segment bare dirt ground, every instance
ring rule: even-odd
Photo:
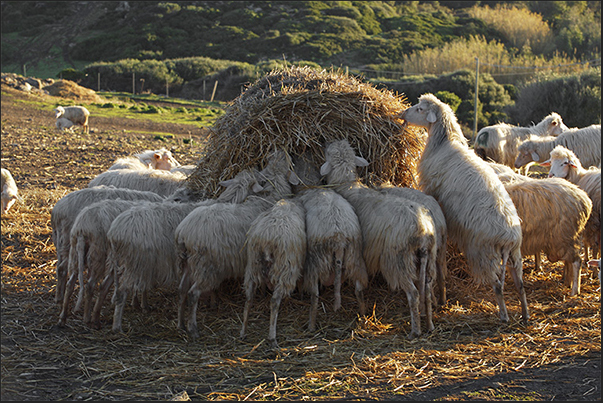
[[[87,327],[76,312],[62,329],[56,326],[60,309],[54,302],[56,253],[51,239],[50,212],[55,202],[68,192],[85,187],[90,179],[107,168],[116,158],[149,148],[169,147],[182,164],[195,163],[203,135],[190,127],[145,121],[91,117],[90,135],[57,133],[51,107],[42,108],[31,103],[40,99],[2,86],[2,166],[12,171],[23,198],[2,220],[1,400],[278,400],[586,400],[601,401],[601,340],[599,283],[587,269],[583,270],[581,294],[572,298],[561,280],[562,264],[544,261],[539,272],[530,258],[524,260],[526,289],[532,317],[528,326],[521,325],[516,291],[508,278],[505,296],[512,321],[504,326],[499,323],[491,289],[472,283],[465,274],[462,257],[449,252],[449,303],[435,311],[435,331],[414,341],[405,340],[410,325],[405,295],[390,292],[377,280],[372,281],[366,300],[374,309],[370,317],[358,318],[352,288],[343,288],[343,309],[335,314],[329,309],[333,292],[324,290],[317,332],[308,332],[305,327],[310,300],[295,295],[282,304],[278,330],[280,350],[269,349],[265,342],[269,317],[269,295],[256,297],[247,340],[238,340],[244,299],[239,282],[228,283],[219,291],[217,308],[200,309],[201,340],[192,341],[176,328],[176,289],[158,290],[151,299],[154,310],[144,314],[129,306],[124,314],[124,334],[111,333],[112,306],[107,302],[100,331]],[[161,143],[148,134],[154,132],[174,133],[174,138]],[[193,145],[183,143],[182,138],[195,138]]]

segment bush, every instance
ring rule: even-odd
[[[599,66],[580,73],[558,75],[554,74],[540,74],[532,81],[521,87],[515,104],[507,108],[507,113],[511,121],[524,126],[537,122],[552,112],[556,112],[561,115],[565,124],[569,127],[582,127],[594,124],[601,124],[601,70]]]

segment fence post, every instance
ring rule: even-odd
[[[218,80],[216,80],[214,84],[214,86],[211,97],[210,102],[213,102],[215,93],[217,88],[218,82]]]
[[[135,87],[135,74],[133,71],[132,76],[132,94],[134,95],[136,94]]]
[[[478,90],[479,68],[479,60],[477,57],[475,59],[476,63],[475,88],[474,110],[474,128],[473,139],[475,139],[477,134],[478,114]]]

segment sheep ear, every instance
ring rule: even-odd
[[[549,167],[551,166],[551,160],[549,159],[539,164],[540,166]]]
[[[154,152],[153,157],[156,160],[160,160],[162,159],[162,155],[159,153],[155,153]]]
[[[326,176],[327,175],[331,172],[332,168],[331,164],[327,161],[322,165],[320,169],[320,173],[322,176]]]
[[[295,185],[299,185],[300,181],[300,180],[298,176],[295,172],[291,171],[290,171],[288,176],[290,177],[288,179],[290,184]]]
[[[264,189],[258,182],[254,183],[252,187],[252,191],[255,193],[259,193],[260,192]]]
[[[538,162],[540,158],[538,154],[536,152],[532,151],[531,152],[531,156],[533,160],[534,161]]]
[[[577,164],[572,161],[573,160],[568,160],[568,163],[571,167],[576,168],[577,168]]]
[[[355,156],[355,162],[356,166],[360,167],[364,167],[369,165],[369,162],[365,159],[359,156]]]
[[[427,116],[427,120],[429,123],[433,123],[436,122],[437,119],[436,115],[433,111],[429,111]]]

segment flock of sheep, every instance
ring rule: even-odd
[[[481,129],[471,150],[450,107],[431,94],[421,95],[419,102],[399,115],[407,124],[425,128],[429,135],[418,166],[419,190],[385,185],[376,189],[363,184],[356,170],[371,163],[357,155],[346,139],[324,145],[325,164],[317,168],[277,148],[263,169],[242,170],[236,177],[220,183],[225,189],[217,199],[196,200],[186,188],[186,178],[195,166],[182,167],[165,148],[117,160],[113,166],[93,179],[87,188],[71,192],[56,202],[51,214],[52,236],[57,252],[55,301],[62,305],[58,324],[65,325],[75,285],[79,281],[79,293],[73,311],[83,310],[83,320],[98,329],[102,307],[109,290],[114,287],[113,331],[121,331],[123,312],[128,295],[145,309],[149,290],[165,286],[178,288],[178,324],[193,340],[199,336],[196,314],[199,299],[214,301],[214,293],[226,279],[241,279],[246,297],[240,337],[245,337],[254,294],[258,287],[267,287],[272,293],[268,340],[276,347],[276,327],[280,303],[298,287],[310,294],[309,329],[315,329],[320,286],[334,286],[333,310],[341,308],[341,282],[352,282],[361,316],[366,312],[364,294],[370,278],[380,274],[392,290],[404,290],[408,299],[411,324],[409,339],[422,335],[421,319],[427,332],[433,330],[433,305],[446,304],[446,250],[449,240],[466,256],[472,277],[493,287],[501,321],[509,321],[503,294],[506,269],[510,271],[521,305],[523,322],[530,318],[522,271],[522,256],[546,254],[549,260],[565,262],[564,279],[573,296],[580,293],[581,247],[596,258],[600,254],[600,124],[581,129],[568,129],[555,112],[534,127],[522,128],[501,124]],[[14,180],[2,170],[2,208],[5,213],[18,195]],[[534,179],[513,170],[534,161],[550,168],[548,179]],[[87,112],[84,124],[59,107],[56,116],[87,127]]]

